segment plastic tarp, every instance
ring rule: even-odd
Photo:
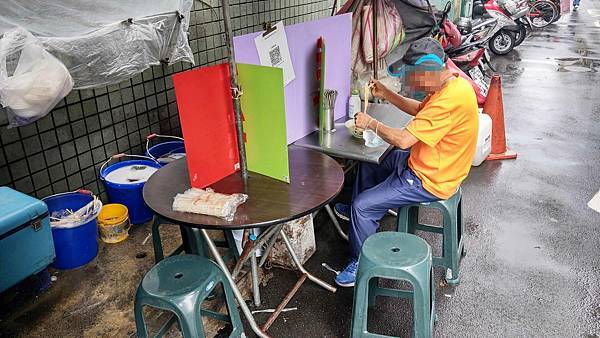
[[[79,89],[103,86],[120,82],[154,65],[184,61],[193,63],[193,55],[188,43],[187,31],[193,0],[105,0],[101,1],[93,0],[1,0],[0,5],[0,39],[18,29],[25,29],[41,42],[45,50],[54,56],[66,66],[74,81],[74,88]],[[13,57],[7,60],[7,69],[18,62],[19,54],[16,49]]]

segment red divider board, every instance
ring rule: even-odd
[[[213,66],[199,68],[174,74],[173,78],[180,120],[185,146],[191,186],[197,188],[204,188],[230,175],[239,170],[239,157],[231,90],[229,65],[226,63]]]

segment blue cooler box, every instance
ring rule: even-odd
[[[40,272],[50,264],[55,258],[55,253],[47,206],[44,202],[14,190],[7,187],[0,187],[0,293],[33,274]]]

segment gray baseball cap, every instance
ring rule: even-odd
[[[413,69],[417,68],[435,70],[441,70],[444,66],[444,62],[446,55],[439,41],[436,40],[430,37],[426,37],[415,41],[410,44],[403,58],[388,67],[388,71],[391,76],[403,76],[408,69]]]

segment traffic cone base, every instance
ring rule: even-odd
[[[516,159],[518,155],[514,152],[509,150],[506,145],[506,141],[504,119],[503,98],[501,84],[501,79],[499,75],[494,75],[491,80],[489,89],[483,109],[484,113],[488,114],[492,120],[491,145],[491,153],[485,160],[493,160]]]
[[[517,157],[517,153],[513,151],[507,149],[506,152],[497,154],[490,154],[486,159],[487,161],[496,160],[516,159]]]

